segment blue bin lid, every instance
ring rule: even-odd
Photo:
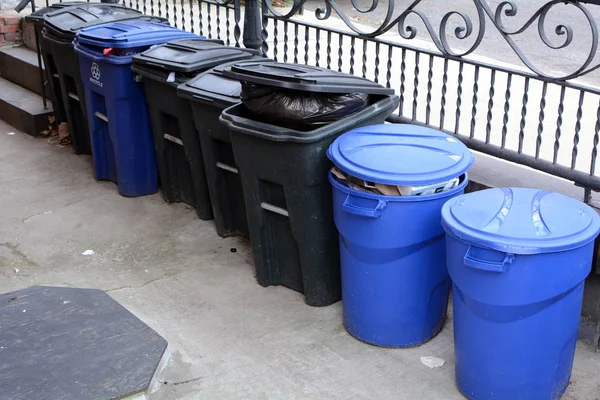
[[[571,250],[582,246],[594,240],[600,232],[600,218],[595,210],[578,200],[559,194],[536,189],[520,188],[501,188],[484,190],[456,197],[448,201],[442,208],[442,225],[447,233],[464,241],[477,246],[514,254],[537,254]]]
[[[408,186],[421,185],[443,182],[461,176],[474,164],[474,157],[468,148],[456,138],[434,129],[409,124],[382,124],[363,127],[347,132],[336,139],[328,149],[328,156],[337,167],[348,174],[364,180],[383,184]]]
[[[190,38],[198,38],[199,36],[167,25],[149,21],[133,20],[123,21],[95,26],[80,30],[77,34],[77,39],[80,44],[100,47],[121,48],[131,48],[147,46],[179,39]]]

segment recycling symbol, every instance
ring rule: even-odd
[[[96,80],[99,80],[101,76],[101,74],[99,66],[97,63],[93,63],[91,67],[91,73],[92,77]]]

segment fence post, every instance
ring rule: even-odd
[[[243,33],[243,43],[246,48],[255,49],[259,50],[262,45],[262,30],[261,17],[260,0],[245,0],[245,9]]]

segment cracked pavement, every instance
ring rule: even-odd
[[[60,149],[20,133],[10,137],[5,133],[15,130],[0,120],[0,286],[5,293],[35,285],[69,286],[104,290],[169,341],[171,359],[156,380],[155,392],[147,395],[148,400],[201,399],[353,399],[459,400],[463,398],[455,388],[451,322],[435,339],[423,346],[411,349],[387,349],[366,345],[351,337],[341,325],[341,302],[323,309],[305,306],[301,295],[281,287],[263,288],[256,283],[251,253],[247,242],[236,238],[222,239],[217,236],[213,223],[197,219],[193,210],[182,204],[166,205],[159,194],[137,198],[122,198],[112,182],[96,182],[93,176],[90,156],[74,156],[69,148]],[[600,367],[600,355],[579,344],[571,385],[564,400],[596,400],[600,391],[597,375]],[[441,357],[447,362],[442,368],[430,369],[419,362],[422,356]],[[84,256],[85,250],[94,250],[94,255]]]

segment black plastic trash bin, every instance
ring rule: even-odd
[[[24,17],[26,21],[33,24],[34,28],[41,39],[42,35],[42,30],[44,22],[44,15],[50,12],[65,8],[85,4],[89,4],[84,1],[75,1],[71,2],[65,2],[52,4],[46,7],[39,9],[31,14]]]
[[[44,15],[51,12],[68,7],[83,4],[83,2],[65,2],[61,3],[56,3],[44,8],[42,8],[29,15],[24,17],[26,21],[33,24],[35,30],[37,45],[45,67],[45,81],[43,84],[48,86],[51,101],[52,101],[54,113],[58,123],[67,121],[60,90],[60,83],[58,80],[58,72],[50,70],[53,65],[49,60],[48,55],[51,49],[46,49],[43,45],[43,38],[42,31],[44,20]]]
[[[304,294],[306,304],[313,306],[326,306],[341,299],[338,235],[333,221],[331,189],[328,179],[328,172],[332,165],[326,156],[327,148],[338,135],[360,126],[383,123],[398,105],[399,101],[393,91],[365,79],[320,68],[291,64],[249,62],[235,64],[222,72],[227,76],[241,81],[304,92],[321,93],[365,93],[369,95],[369,105],[334,122],[311,128],[295,129],[261,121],[255,114],[249,112],[244,104],[234,105],[224,110],[219,119],[230,128],[235,158],[241,175],[258,282],[263,286],[282,285]]]
[[[141,19],[167,23],[166,19],[158,17],[148,17],[136,10],[117,4],[86,3],[53,11],[45,14],[44,19],[42,46],[46,55],[45,60],[48,71],[55,77],[53,88],[58,101],[62,101],[62,105],[72,139],[74,149],[77,154],[91,154],[91,146],[89,134],[84,91],[80,75],[79,59],[73,48],[72,43],[76,34],[80,29],[101,24],[124,20]]]
[[[184,39],[157,46],[133,57],[132,71],[142,76],[151,118],[158,166],[163,197],[167,202],[184,202],[195,207],[199,218],[205,220],[214,218],[206,180],[200,140],[195,125],[189,100],[177,97],[177,86],[185,82],[199,73],[222,63],[249,59],[253,56],[252,52],[239,48],[225,46],[221,43],[200,39]]]
[[[222,237],[239,236],[248,237],[249,233],[242,185],[233,153],[229,129],[219,122],[219,117],[224,109],[233,105],[240,103],[241,85],[239,81],[224,76],[222,71],[233,63],[228,63],[216,67],[178,86],[177,92],[180,97],[190,100],[196,128],[199,134],[207,183],[211,199],[218,236]],[[271,61],[260,57],[263,61]]]

